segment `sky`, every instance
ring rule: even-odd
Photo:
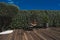
[[[20,9],[21,10],[60,10],[60,0],[0,0],[0,2],[5,2],[10,4],[14,4],[18,6]]]

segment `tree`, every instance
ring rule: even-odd
[[[18,10],[17,6],[11,5],[9,5],[5,3],[0,3],[0,18],[1,24],[0,22],[1,27],[0,25],[1,30],[8,29],[8,26],[11,24],[12,20],[13,17],[16,16],[17,12],[18,14],[19,8]],[[3,24],[2,25],[2,23],[3,23]]]
[[[19,11],[18,7],[14,5],[8,5],[8,12],[9,14],[8,15],[12,17],[14,17]]]

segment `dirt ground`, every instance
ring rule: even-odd
[[[42,29],[34,29],[31,31],[27,31],[20,29],[18,29],[14,30],[14,32],[10,34],[4,35],[0,35],[0,40],[60,40],[60,28],[48,28],[44,29],[40,28]]]

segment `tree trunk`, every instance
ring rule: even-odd
[[[53,27],[56,27],[56,24],[54,19],[53,22]]]
[[[45,28],[48,28],[48,23],[43,23],[43,27]]]
[[[48,28],[48,23],[46,23],[46,27]]]

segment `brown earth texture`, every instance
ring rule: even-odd
[[[24,30],[22,29],[18,29],[14,30],[14,32],[10,34],[2,35],[0,35],[0,40],[60,40],[60,27],[58,28],[59,27],[55,28],[54,27],[50,28],[43,29],[43,28],[38,29],[34,29],[31,31]]]

